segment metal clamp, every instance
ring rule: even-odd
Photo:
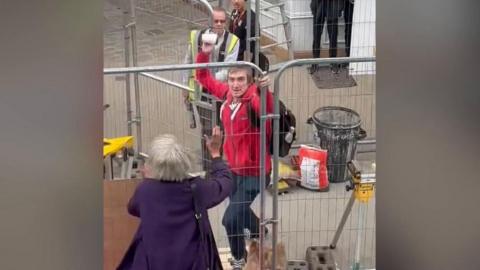
[[[141,123],[141,117],[135,117],[135,118],[129,121],[127,121],[128,124],[137,123]]]
[[[133,21],[129,23],[124,26],[124,28],[129,28],[136,25],[136,23],[137,22]]]
[[[262,222],[260,222],[260,225],[277,224],[279,223],[279,220],[277,219],[269,218],[271,219],[267,219]]]
[[[260,116],[260,119],[280,119],[280,114],[266,114],[268,115]]]
[[[253,36],[249,38],[246,39],[249,41],[253,41],[260,40],[260,37]]]

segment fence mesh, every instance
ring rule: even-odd
[[[336,73],[328,70],[332,83],[353,80],[356,85],[352,87],[318,87],[318,82],[305,66],[292,68],[284,73],[280,81],[280,98],[293,112],[297,119],[297,143],[316,144],[313,127],[305,122],[317,108],[325,106],[340,106],[352,109],[359,113],[362,120],[362,128],[366,130],[369,138],[376,138],[375,103],[376,66],[371,64],[349,64],[350,73]],[[177,0],[138,0],[136,4],[136,42],[139,66],[182,63],[187,48],[189,30],[205,28],[208,20],[207,13],[197,1]],[[329,192],[319,193],[299,188],[292,188],[289,193],[279,196],[279,240],[286,244],[288,260],[304,260],[307,246],[329,246],[351,193],[345,191],[344,183],[332,184]],[[201,136],[199,128],[193,129],[189,128],[189,115],[184,108],[182,90],[139,74],[139,84],[142,121],[142,137],[144,150],[156,135],[164,133],[174,134],[182,143],[192,149],[199,161],[194,171],[202,171],[200,142]],[[127,112],[126,75],[104,76],[104,103],[111,106],[104,112],[104,137],[126,136],[127,132]],[[118,1],[105,1],[104,48],[104,67],[125,67],[125,6]],[[308,56],[311,51],[312,38],[305,34],[313,32],[312,16],[309,6],[310,0],[285,1],[290,20],[297,57]],[[359,205],[356,201],[348,219],[335,251],[335,257],[339,269],[349,269],[353,263],[358,230]],[[351,56],[370,56],[375,49],[368,39],[372,35],[371,25],[375,20],[374,11],[367,5],[370,0],[358,0],[354,3],[361,8],[357,15],[363,13],[366,19],[353,26],[359,34],[352,38]],[[362,235],[361,258],[362,268],[375,268],[375,198],[366,205]],[[226,232],[221,223],[223,214],[228,204],[228,199],[208,212],[218,246],[224,256],[229,256],[229,247]],[[338,56],[343,56],[345,45],[344,34],[345,28],[344,13],[340,13],[339,24]],[[159,77],[181,83],[181,71],[154,72]],[[322,50],[329,47],[328,30],[324,28],[321,43]],[[279,16],[274,11],[260,13],[260,24],[265,23],[268,17]],[[278,37],[280,29],[272,29],[262,32],[264,36]],[[375,153],[357,154],[358,159],[375,160]],[[134,80],[130,74],[131,98],[133,98]],[[261,5],[269,5],[278,1],[261,1]],[[214,7],[219,1],[209,1]],[[328,55],[328,50],[324,50],[322,56]],[[132,101],[132,112],[136,109]],[[275,73],[271,73],[272,80]]]

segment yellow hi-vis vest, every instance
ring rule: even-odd
[[[226,56],[232,52],[234,48],[238,41],[238,37],[233,34],[229,33],[228,31],[224,31],[223,41],[219,49],[217,58],[217,62],[223,62]],[[201,35],[207,30],[205,29],[200,31],[198,30],[192,30],[190,33],[190,44],[192,52],[191,53],[193,61],[195,63],[196,56],[201,46]],[[191,101],[196,100],[200,98],[202,92],[202,88],[195,81],[195,71],[194,68],[191,72],[188,82],[189,89],[194,89],[194,92],[190,92],[189,97]]]

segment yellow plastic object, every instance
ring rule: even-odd
[[[124,136],[126,137],[122,137],[112,138],[110,139],[104,138],[103,143],[104,141],[103,152],[103,156],[104,158],[110,155],[112,155],[116,153],[124,148],[129,148],[133,147],[133,145],[134,141],[133,136]]]
[[[361,183],[355,186],[355,195],[356,199],[360,201],[365,203],[369,201],[369,199],[373,196],[374,190],[374,185],[370,183],[368,184],[361,184]]]
[[[280,179],[278,182],[278,192],[280,193],[284,192],[288,190],[289,186],[284,180]]]
[[[366,203],[372,198],[374,194],[375,178],[375,174],[376,164],[368,161],[353,161],[353,160],[347,164],[349,171],[352,176],[352,181],[354,192],[355,198],[361,202]]]
[[[282,178],[287,179],[300,179],[300,175],[298,170],[294,170],[291,166],[280,161],[279,162],[278,172],[278,176],[281,180]]]

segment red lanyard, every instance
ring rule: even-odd
[[[244,16],[245,12],[244,10],[241,14],[238,14],[238,10],[236,16],[234,16],[233,25],[232,30],[233,28],[233,32],[235,32],[238,26],[239,26],[239,21],[241,25],[241,22]]]

